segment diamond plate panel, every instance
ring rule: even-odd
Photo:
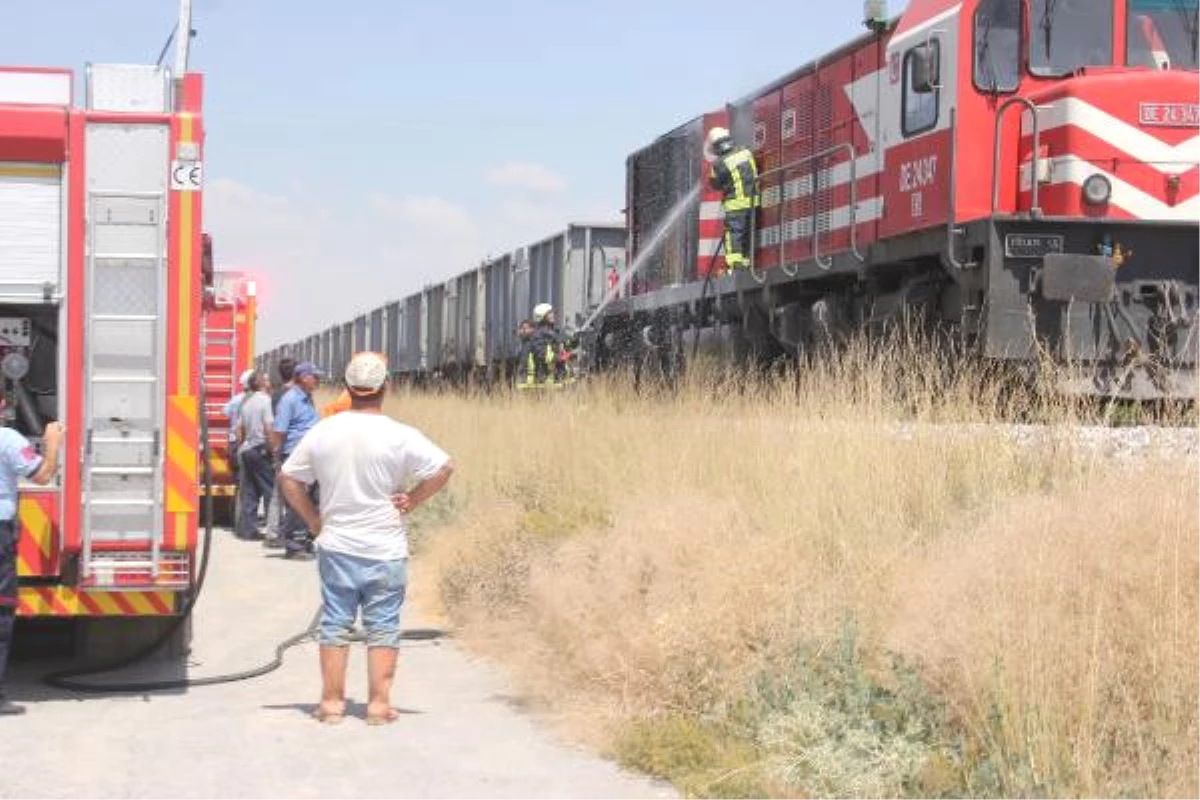
[[[156,315],[158,306],[158,286],[157,263],[151,260],[134,259],[120,260],[98,259],[95,264],[95,283],[93,291],[94,314]]]

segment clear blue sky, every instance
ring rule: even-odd
[[[537,0],[485,2],[194,0],[193,69],[206,74],[206,228],[213,234],[218,267],[255,272],[262,285],[259,349],[297,338],[467,269],[484,258],[550,234],[570,221],[621,221],[625,156],[677,125],[739,96],[861,33],[859,1],[763,0],[745,4],[707,0],[608,0],[602,3]],[[0,62],[82,68],[86,62],[153,62],[173,25],[177,0],[15,0],[5,3]],[[748,20],[749,31],[727,27],[726,18]]]

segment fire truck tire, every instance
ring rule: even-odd
[[[108,662],[128,656],[148,646],[170,628],[176,626],[167,639],[146,659],[158,662],[181,661],[189,653],[192,634],[192,621],[190,616],[181,621],[175,616],[156,617],[106,618],[85,618],[80,620],[76,635],[76,654],[86,662]]]
[[[201,510],[201,525],[210,524],[215,527],[233,527],[236,520],[237,510],[236,497],[221,496],[212,498],[212,520],[208,519],[205,511]]]

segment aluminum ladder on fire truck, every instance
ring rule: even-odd
[[[202,333],[202,366],[201,373],[204,384],[204,413],[208,420],[208,434],[210,441],[221,441],[227,438],[233,421],[225,419],[225,404],[241,390],[236,372],[236,356],[238,344],[236,327],[228,328],[205,328]],[[236,319],[236,299],[225,296],[219,291],[215,291],[212,301],[214,308],[230,308],[232,319]]]
[[[113,589],[187,585],[188,566],[186,553],[163,554],[165,421],[167,348],[163,318],[167,286],[167,192],[165,170],[168,136],[167,126],[91,124],[87,132],[89,166],[99,164],[88,183],[86,202],[85,394],[84,411],[85,441],[82,469],[82,514],[79,574],[82,585]]]

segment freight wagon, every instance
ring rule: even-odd
[[[338,379],[354,351],[369,350],[385,353],[395,380],[413,383],[469,381],[488,385],[508,380],[513,372],[517,347],[516,327],[540,301],[553,303],[566,327],[577,328],[614,292],[612,288],[625,272],[625,230],[618,224],[577,223],[553,235],[489,260],[444,282],[433,285],[356,317],[354,321],[331,327],[317,337],[323,344],[314,350],[315,361]],[[258,366],[276,376],[279,359],[303,353],[302,341],[283,345],[257,357]]]

